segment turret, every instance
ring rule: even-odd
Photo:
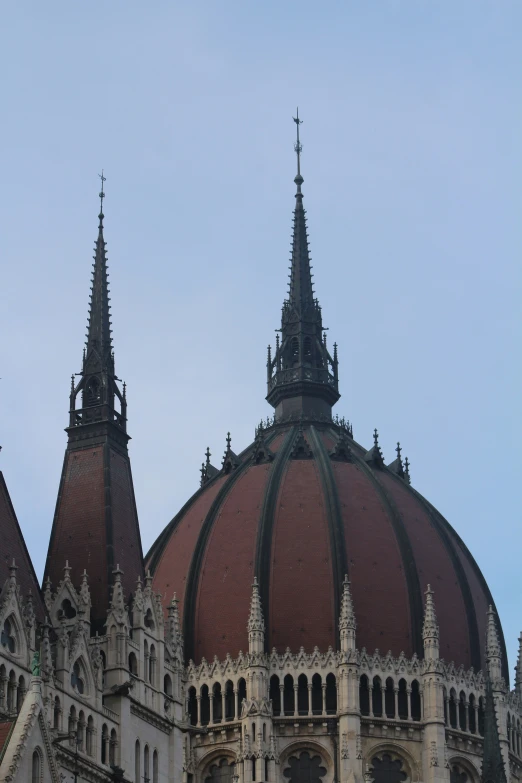
[[[499,689],[502,678],[502,661],[501,648],[495,618],[495,612],[490,604],[487,616],[486,656],[488,666],[489,676],[491,680],[493,690]]]

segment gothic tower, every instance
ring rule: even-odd
[[[88,571],[92,601],[92,626],[94,630],[103,629],[113,581],[113,572],[118,565],[123,571],[123,588],[127,596],[134,590],[137,578],[143,576],[143,559],[128,449],[126,388],[120,389],[116,375],[111,331],[107,261],[103,229],[104,178],[102,174],[98,236],[96,240],[87,331],[82,367],[77,384],[73,375],[71,385],[68,439],[45,570],[45,579],[49,578],[55,586],[61,581],[65,561],[69,563],[73,583],[79,584],[84,569]]]

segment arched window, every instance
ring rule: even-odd
[[[84,740],[86,725],[85,720],[85,716],[83,710],[79,714],[78,718],[76,735],[77,737],[77,745],[79,750],[84,751]]]
[[[368,678],[366,675],[362,675],[360,679],[359,692],[359,699],[361,715],[365,716],[369,716],[370,712],[369,685]]]
[[[144,751],[144,760],[143,773],[143,777],[145,781],[150,781],[150,757],[149,746],[145,744]]]
[[[213,697],[212,702],[213,714],[212,719],[214,723],[218,723],[222,721],[222,698],[221,687],[220,683],[215,683],[212,690]]]
[[[288,760],[288,765],[284,771],[284,777],[288,778],[290,783],[320,783],[321,779],[326,775],[326,768],[318,755],[311,756],[308,751],[304,751],[298,756],[291,756]]]
[[[221,758],[219,762],[212,765],[209,770],[208,775],[204,778],[205,783],[232,783],[235,770],[235,765],[226,758]]]
[[[225,708],[225,720],[228,721],[233,720],[235,716],[235,700],[234,689],[232,681],[228,680],[225,685],[225,692],[224,696]]]
[[[53,729],[59,729],[61,724],[61,707],[60,700],[58,696],[56,696],[54,701],[53,716]]]
[[[36,748],[33,753],[32,758],[32,774],[31,783],[41,783],[43,767],[42,762],[42,753],[40,749]]]
[[[149,681],[151,685],[155,686],[156,682],[156,652],[155,647],[152,643],[150,646],[149,667]]]
[[[100,399],[100,383],[96,377],[92,377],[88,383],[86,391],[86,405],[90,406],[94,405],[98,403]]]
[[[412,720],[417,721],[421,721],[421,706],[420,689],[419,684],[417,680],[413,680],[411,686],[411,716]]]
[[[93,717],[89,716],[87,723],[86,734],[86,751],[89,756],[94,756],[94,724]]]
[[[153,783],[158,783],[158,754],[156,750],[154,750],[153,755],[153,772],[152,779]]]
[[[326,678],[326,691],[325,695],[326,709],[326,713],[329,715],[336,714],[337,710],[337,694],[336,679],[334,674],[329,673]]]
[[[295,714],[295,709],[294,686],[293,677],[289,674],[284,677],[284,692],[283,696],[284,700],[284,714],[290,716]]]
[[[466,702],[465,695],[463,691],[461,691],[459,697],[458,713],[459,715],[459,727],[461,731],[466,731]]]
[[[61,606],[57,614],[60,621],[63,619],[69,620],[75,618],[77,613],[70,600],[71,599],[64,599],[61,604]]]
[[[76,661],[71,672],[70,679],[71,684],[72,688],[78,692],[79,694],[83,694],[85,689],[85,682],[82,670],[79,661]]]
[[[239,709],[239,713],[237,717],[240,718],[241,712],[243,702],[247,697],[246,682],[244,678],[240,678],[238,682],[238,689]]]
[[[172,695],[172,682],[171,678],[169,674],[165,674],[164,677],[164,692],[167,696],[171,697]]]
[[[383,712],[383,705],[381,679],[377,676],[373,678],[372,697],[373,716],[377,717],[381,717]]]
[[[308,681],[306,675],[302,674],[298,678],[298,692],[297,696],[298,702],[298,715],[308,715]]]
[[[148,608],[145,614],[144,621],[145,627],[147,627],[150,631],[154,631],[155,626],[154,621],[152,610]]]
[[[456,693],[454,689],[451,689],[450,693],[449,704],[449,716],[450,726],[453,728],[457,728],[457,714]]]
[[[128,660],[129,671],[132,676],[137,677],[138,675],[138,663],[137,658],[134,652],[130,652]]]
[[[77,719],[76,710],[73,704],[70,709],[68,723],[68,732],[70,736],[69,743],[73,748],[75,745],[75,737],[77,729]]]
[[[13,655],[16,651],[16,642],[15,625],[11,617],[5,620],[0,636],[0,642],[3,648]]]
[[[321,715],[323,711],[322,696],[322,680],[320,675],[317,673],[312,676],[312,715]]]
[[[8,708],[9,712],[16,712],[17,696],[17,683],[15,671],[11,670],[9,675],[8,690]]]
[[[473,783],[468,775],[459,764],[452,764],[450,770],[450,783]]]
[[[392,678],[387,678],[385,685],[385,713],[387,718],[395,718],[395,699],[394,682]]]
[[[209,690],[207,685],[203,685],[201,689],[200,712],[201,710],[201,725],[207,725],[210,721],[210,705]]]
[[[399,758],[395,758],[389,753],[385,753],[375,756],[372,760],[372,775],[374,783],[402,783],[408,779],[408,775],[404,768],[403,762]]]
[[[109,751],[108,750],[109,737],[109,733],[107,725],[103,724],[102,728],[101,743],[101,763],[106,765],[108,762]]]
[[[134,775],[135,783],[141,783],[141,753],[140,744],[139,740],[136,740],[135,745],[135,770]]]
[[[191,725],[196,726],[197,724],[197,699],[196,690],[194,687],[190,687],[188,693],[188,712],[190,717],[190,721]]]
[[[475,704],[476,702],[475,697],[472,693],[469,698],[469,706],[468,710],[469,722],[469,731],[475,734],[477,731],[476,723]]]
[[[25,697],[26,691],[25,677],[20,676],[18,681],[17,698],[17,712],[19,713],[21,709]]]
[[[478,728],[480,736],[484,736],[484,704],[483,697],[479,698],[478,721]]]
[[[310,360],[312,355],[312,347],[311,338],[309,337],[305,337],[304,342],[304,359],[306,360]]]
[[[269,693],[269,697],[272,703],[273,715],[278,717],[281,713],[281,700],[280,681],[278,675],[273,675],[270,679]]]
[[[405,679],[399,679],[398,705],[399,719],[404,720],[408,720],[408,700],[407,685]]]
[[[296,363],[299,359],[299,342],[297,337],[293,337],[291,340],[291,352],[292,358]]]

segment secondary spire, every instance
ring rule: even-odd
[[[333,358],[328,352],[320,305],[314,295],[305,211],[303,205],[301,162],[302,145],[300,138],[300,126],[302,122],[297,111],[293,120],[296,125],[296,141],[293,146],[297,157],[297,173],[294,179],[296,187],[288,297],[282,306],[281,339],[276,341],[276,350],[273,355],[269,348],[267,364],[268,401],[276,410],[276,420],[290,416],[298,418],[303,415],[313,418],[330,420],[332,407],[339,398],[338,385],[338,362],[336,349]]]

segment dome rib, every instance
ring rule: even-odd
[[[457,560],[462,577],[473,611],[476,632],[476,636],[469,640],[473,645],[471,650],[479,649],[481,656],[477,666],[472,660],[473,667],[478,670],[483,668],[482,661],[482,653],[485,643],[485,634],[481,634],[479,630],[479,621],[468,578],[462,561],[454,544],[451,540],[452,536],[461,548],[472,571],[480,586],[488,598],[488,606],[491,605],[498,616],[494,600],[487,583],[474,557],[457,532],[437,509],[417,491],[410,487],[411,490],[426,509],[448,540],[448,544],[451,548],[452,554]],[[502,627],[499,622],[497,629],[500,639],[502,650],[502,675],[508,685],[510,681],[506,646]],[[485,653],[484,655],[484,667],[485,665]]]
[[[342,515],[339,498],[329,455],[323,441],[312,424],[309,430],[313,454],[318,466],[322,485],[325,504],[325,509],[330,536],[330,544],[334,581],[334,607],[335,617],[339,617],[340,613],[343,581],[348,572],[347,550],[342,519]],[[339,631],[336,627],[336,638],[338,642]]]
[[[400,514],[393,500],[386,492],[376,477],[375,473],[363,459],[354,453],[354,462],[368,478],[375,489],[389,519],[400,551],[408,591],[412,650],[421,657],[423,652],[422,628],[424,612],[420,583],[416,566],[411,542]]]
[[[282,477],[297,435],[297,429],[292,427],[279,449],[272,465],[266,489],[258,527],[258,534],[256,546],[255,575],[258,580],[260,597],[265,617],[269,619],[270,587],[270,569],[273,532],[277,500],[282,482]],[[264,643],[269,647],[270,626],[268,625]]]

